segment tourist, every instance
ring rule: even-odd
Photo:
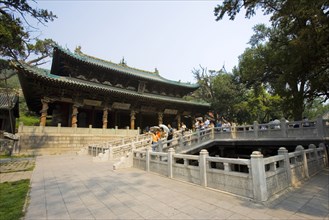
[[[171,146],[170,145],[171,142],[168,141],[172,140],[173,136],[173,127],[172,129],[171,124],[167,124],[169,125],[167,126],[169,129],[167,139],[168,143],[167,146]]]
[[[303,119],[302,126],[305,127],[310,127],[310,124],[307,117],[303,117]]]
[[[158,135],[159,131],[157,130],[152,130],[154,131],[150,131],[149,133],[152,137],[152,151],[156,151],[155,150],[158,144],[159,137]]]
[[[185,125],[183,121],[181,124],[181,128],[182,134],[183,136],[184,134],[187,129],[186,125]]]
[[[208,119],[206,119],[204,123],[204,127],[207,129],[208,128],[210,124],[210,120]]]

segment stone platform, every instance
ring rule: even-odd
[[[293,189],[277,199],[264,204],[257,204],[245,198],[237,197],[229,194],[174,180],[133,168],[113,171],[111,162],[95,163],[89,156],[63,155],[57,156],[41,156],[36,158],[36,167],[33,172],[31,182],[30,200],[25,219],[138,219],[324,219],[329,220],[329,203],[328,199],[329,191],[329,169],[325,169],[318,174],[302,184],[300,188]]]

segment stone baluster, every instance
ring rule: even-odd
[[[303,171],[305,178],[309,178],[308,164],[307,161],[306,153],[303,146],[302,145],[298,145],[295,150],[296,151],[302,152],[301,153],[301,157],[303,165]]]
[[[203,187],[207,187],[207,158],[209,155],[208,151],[205,149],[204,149],[200,151],[199,161],[200,175],[200,180],[201,184]]]
[[[145,168],[146,172],[149,172],[150,170],[150,152],[151,150],[148,146],[146,149],[146,167]]]
[[[289,181],[289,185],[290,187],[293,183],[293,181],[291,171],[290,161],[288,151],[285,147],[280,147],[278,151],[278,155],[283,155],[284,157],[284,169],[286,170],[287,176],[287,180]]]
[[[323,155],[324,159],[323,157],[324,161],[324,166],[328,166],[329,165],[328,162],[328,154],[326,145],[324,143],[320,143],[319,145],[320,146],[318,147],[323,149]]]
[[[168,177],[172,179],[173,177],[173,155],[175,154],[175,150],[172,148],[171,147],[168,151]]]
[[[251,172],[253,185],[253,189],[254,199],[257,201],[267,201],[268,197],[265,169],[263,155],[258,151],[253,151],[251,155]]]
[[[254,121],[253,126],[254,136],[257,140],[258,137],[259,125],[257,121]]]

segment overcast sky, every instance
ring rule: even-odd
[[[253,19],[245,19],[242,13],[233,22],[226,16],[223,20],[215,22],[214,7],[222,1],[177,1],[173,0],[157,1],[138,1],[134,0],[126,1],[114,1],[110,0],[96,1],[78,1],[38,0],[36,7],[49,10],[59,17],[53,22],[48,23],[46,27],[40,26],[39,38],[51,38],[62,46],[73,51],[77,46],[81,46],[83,53],[103,59],[118,63],[123,57],[129,66],[153,72],[156,67],[161,76],[171,80],[196,83],[192,73],[193,68],[205,67],[209,70],[219,70],[224,64],[227,71],[231,71],[238,63],[238,58],[249,45],[247,43],[253,33],[252,28],[255,24],[263,23],[268,24],[268,18],[259,13]]]

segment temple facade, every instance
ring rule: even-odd
[[[118,64],[100,59],[84,54],[79,49],[74,53],[60,47],[54,47],[51,70],[40,69],[17,62],[16,67],[24,95],[29,109],[40,115],[40,125],[45,126],[49,125],[56,126],[60,123],[63,127],[87,127],[91,126],[97,128],[128,128],[133,129],[162,124],[171,124],[178,128],[182,121],[189,126],[192,126],[194,118],[205,115],[210,110],[210,104],[190,101],[185,100],[184,96],[188,95],[200,87],[196,84],[184,83],[166,79],[160,76],[158,71],[150,72],[130,67],[123,61]]]

